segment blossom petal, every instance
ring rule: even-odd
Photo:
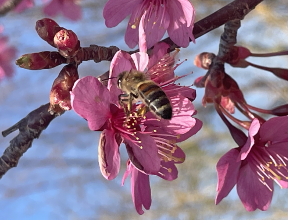
[[[284,141],[286,142],[280,142],[273,144],[269,145],[269,148],[268,146],[267,151],[273,151],[274,153],[274,154],[282,156],[280,157],[284,157],[288,158],[288,141]]]
[[[44,14],[49,16],[54,17],[59,13],[62,7],[63,6],[59,3],[61,2],[57,0],[53,0],[50,2],[45,6],[44,6],[43,10]]]
[[[148,69],[149,69],[154,66],[157,62],[163,58],[164,58],[165,54],[167,54],[168,50],[169,46],[170,47],[167,43],[163,42],[159,42],[155,44],[152,51],[152,55],[151,55],[149,60]],[[173,66],[175,62],[173,56]],[[168,55],[169,57],[171,56],[169,55]]]
[[[174,84],[169,84],[168,86],[164,86],[162,87],[165,92],[167,95],[172,97],[178,95],[176,94],[181,95],[187,98],[191,101],[195,100],[196,96],[196,90],[186,86],[181,86]]]
[[[106,179],[111,180],[115,178],[118,175],[120,167],[120,162],[119,145],[116,141],[115,136],[115,131],[106,129],[102,131],[99,141],[98,154],[98,160],[100,169],[102,174]]]
[[[82,17],[82,9],[80,5],[75,2],[77,1],[65,0],[62,7],[63,15],[73,21],[76,21],[81,19]]]
[[[178,0],[182,7],[183,13],[181,12],[182,15],[184,13],[185,18],[187,25],[188,28],[191,24],[193,25],[195,17],[195,11],[193,5],[187,0]]]
[[[143,16],[141,18],[139,25],[139,51],[142,52],[147,52],[147,46],[146,37],[146,33],[144,29],[145,24],[144,23],[145,19],[144,19],[145,17],[144,16],[146,15],[146,11],[145,11]]]
[[[139,28],[139,32],[141,31],[140,29],[142,29],[145,34],[145,38],[142,38],[140,34],[139,37],[139,45],[143,44],[145,41],[148,49],[150,48],[159,41],[160,41],[166,31],[168,27],[170,22],[170,18],[165,7],[160,6],[158,7],[149,7],[147,11],[143,14],[141,19]]]
[[[158,151],[154,139],[149,135],[138,133],[136,135],[137,140],[132,140],[132,139],[124,136],[124,141],[126,145],[128,151],[129,157],[132,163],[136,160],[143,168],[142,172],[143,171],[147,174],[157,174],[160,169],[160,160],[158,156]],[[139,170],[139,167],[141,171],[141,167],[136,165]]]
[[[180,95],[171,98],[172,114],[172,119],[170,120],[159,119],[154,116],[151,112],[146,113],[146,117],[150,119],[144,122],[145,126],[150,127],[148,126],[155,127],[156,129],[161,128],[167,133],[178,135],[184,134],[191,130],[191,126],[192,128],[195,124],[196,122],[195,120],[192,116],[195,112],[194,106],[191,102],[191,101],[184,97]]]
[[[88,121],[88,125],[91,130],[99,130],[105,123],[108,119],[110,115],[110,95],[109,91],[106,87],[101,84],[97,78],[91,76],[87,76],[76,81],[72,90],[71,95],[71,103],[72,107],[77,114],[84,118]]]
[[[139,36],[139,22],[140,20],[138,16],[139,16],[138,12],[136,10],[134,11],[133,11],[128,23],[125,35],[125,41],[127,45],[131,48],[133,48],[138,44]]]
[[[273,180],[271,179],[266,178],[266,182],[265,182],[268,186],[268,187],[263,184],[263,183],[259,181],[259,176],[250,168],[250,164],[247,164],[241,168],[239,172],[239,177],[237,183],[237,190],[239,197],[247,211],[253,211],[257,209],[257,208],[263,211],[267,210],[271,202],[273,193]]]
[[[109,78],[111,78],[108,82],[108,89],[110,89],[112,85],[116,85],[117,87],[117,77],[121,72],[126,71],[130,71],[134,66],[133,67],[134,63],[132,57],[126,52],[119,50],[121,51],[117,51],[112,60],[110,65],[110,69]]]
[[[287,189],[288,187],[288,182],[286,181],[275,179],[273,180],[278,183],[281,187],[282,188]]]
[[[149,180],[149,176],[139,171],[134,167],[132,165],[131,170],[131,192],[133,201],[137,212],[141,215],[145,212],[142,209],[142,205],[147,210],[149,210],[151,205],[152,200],[151,199],[151,192]]]
[[[141,0],[132,0],[134,1],[128,0],[109,0],[104,7],[103,14],[103,18],[104,16],[106,26],[110,28],[116,26],[130,14],[131,14],[134,9],[143,1]]]
[[[260,126],[259,120],[255,118],[252,122],[250,126],[248,134],[248,138],[245,144],[241,149],[238,160],[242,160],[246,159],[246,158],[253,146],[255,141],[254,140],[254,136],[258,133]]]
[[[173,161],[164,162],[166,161],[161,161],[161,167],[159,173],[157,175],[162,178],[166,180],[171,181],[177,178],[178,176],[178,171]]]
[[[241,162],[236,162],[239,152],[237,149],[231,149],[231,150],[221,157],[216,166],[218,176],[217,191],[217,195],[215,201],[215,205],[219,204],[222,200],[224,198],[228,195],[236,183],[240,166],[241,166]]]
[[[154,64],[153,66],[148,69],[147,73],[153,81],[159,84],[166,82],[174,78],[174,72],[175,56],[170,56],[170,54],[166,54],[160,59],[154,56],[154,61],[152,60],[150,64],[150,60],[148,66]],[[155,56],[159,56],[161,52],[160,52]],[[174,91],[173,95],[177,95]]]
[[[119,50],[121,51],[116,52],[116,53],[113,58],[110,65],[110,71],[108,85],[108,89],[110,90],[111,98],[111,102],[114,103],[118,103],[118,96],[123,93],[121,89],[118,88],[118,83],[117,85],[118,79],[119,78],[117,78],[120,73],[124,71],[129,71],[134,67],[134,63],[130,55],[126,52]]]
[[[126,179],[129,175],[131,172],[131,167],[133,166],[128,158],[127,164],[127,168],[123,176],[121,185],[123,186]]]
[[[194,125],[192,125],[190,130],[187,132],[178,136],[177,138],[177,142],[181,142],[186,140],[197,133],[202,127],[203,123],[202,121],[196,118],[194,118],[195,122]]]
[[[179,1],[168,1],[169,5],[169,7],[167,7],[168,12],[170,16],[171,21],[175,21],[170,23],[167,31],[171,40],[179,46],[183,47],[187,47],[188,46],[190,41],[189,38],[194,41],[195,40],[192,32],[193,26],[194,21],[187,21],[185,17],[183,17],[183,13],[182,6]],[[194,9],[193,7],[193,12],[190,12],[193,18],[194,18]],[[191,25],[187,25],[187,24],[191,22]]]
[[[288,116],[284,116],[280,117],[275,117],[270,119],[264,123],[262,125],[259,132],[260,134],[261,139],[265,142],[270,141],[280,141],[286,139],[288,139]]]
[[[191,127],[195,125],[195,119],[191,117],[194,114],[195,110],[194,106],[191,101],[184,97],[180,95],[178,96],[171,97],[172,115],[172,119],[168,121],[168,120],[163,121],[165,120],[162,119],[162,123],[166,124],[165,130],[170,133],[179,134],[183,134],[187,132],[191,129]]]
[[[131,55],[132,60],[133,59],[135,66],[138,71],[144,72],[144,71],[147,67],[149,61],[149,57],[147,53],[143,52],[138,52]]]

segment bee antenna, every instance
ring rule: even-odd
[[[100,81],[108,81],[109,79],[113,79],[118,77],[111,77],[109,78],[103,79]]]

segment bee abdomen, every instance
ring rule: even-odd
[[[138,88],[140,97],[145,101],[145,103],[153,113],[164,119],[171,119],[172,117],[172,108],[170,102],[170,101],[164,91],[156,84],[153,82],[150,81],[142,83]]]

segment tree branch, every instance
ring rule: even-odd
[[[5,15],[12,10],[18,6],[16,5],[19,5],[20,4],[22,0],[9,0],[7,1],[1,6],[0,11],[0,16],[4,16]]]
[[[14,138],[10,141],[10,145],[6,149],[0,159],[0,178],[10,169],[17,166],[18,162],[20,158],[31,146],[34,139],[39,137],[42,131],[47,128],[50,123],[57,115],[52,115],[47,111],[51,103],[46,104],[41,106],[37,109],[31,112],[24,118],[14,125],[1,133],[5,138],[9,134],[16,130],[19,130],[19,134]]]
[[[16,166],[21,156],[31,147],[32,141],[36,138],[38,138],[43,130],[46,129],[49,124],[57,115],[52,115],[47,111],[49,107],[49,103],[42,106],[28,114],[28,115],[16,124],[10,128],[2,132],[2,134],[4,137],[16,130],[19,129],[20,133],[10,142],[10,146],[5,150],[0,160],[0,178],[11,168]],[[235,0],[214,13],[203,19],[195,23],[193,32],[195,39],[220,26],[224,24],[230,20],[239,19],[243,19],[245,15],[249,13],[258,4],[264,0]],[[170,45],[170,51],[175,50],[178,46],[172,42],[170,38],[167,38],[162,41]],[[117,50],[113,47],[110,48],[111,51],[106,52],[108,60],[112,60],[112,59]],[[87,55],[87,58],[94,54],[94,52]],[[97,62],[99,62],[98,58],[93,59]],[[131,51],[130,53],[138,52],[136,51]],[[99,57],[99,53],[95,53],[98,57]],[[100,49],[95,47],[94,49]]]
[[[236,0],[234,1],[215,12],[199,21],[194,24],[193,32],[195,39],[196,39],[213,30],[221,26],[226,23],[230,20],[239,19],[241,20],[252,10],[260,3],[264,0]],[[165,39],[161,41],[164,42],[170,45],[170,52],[175,50],[175,48],[180,48],[169,38]]]

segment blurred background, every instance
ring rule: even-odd
[[[151,209],[141,216],[135,211],[130,192],[130,177],[121,188],[121,181],[126,168],[127,157],[125,147],[121,146],[121,154],[122,166],[118,177],[112,181],[105,180],[99,171],[97,150],[100,132],[93,132],[88,129],[87,122],[71,111],[55,119],[21,158],[17,167],[7,172],[0,181],[0,219],[27,219],[31,220],[62,219],[80,220],[105,219],[158,219],[165,220],[179,219],[183,220],[208,219],[287,219],[288,203],[288,191],[275,186],[275,192],[270,208],[266,211],[247,212],[240,201],[235,189],[216,207],[214,201],[216,194],[217,175],[215,167],[220,157],[230,149],[236,146],[223,123],[210,105],[203,107],[201,101],[204,93],[204,89],[197,89],[197,97],[194,103],[198,113],[196,117],[204,122],[203,128],[192,138],[180,144],[186,155],[186,161],[178,166],[179,172],[178,179],[168,182],[156,177],[151,177],[152,201]],[[24,117],[31,111],[48,102],[51,85],[63,66],[47,70],[32,71],[19,68],[15,65],[15,76],[0,82],[0,131],[5,130]],[[246,16],[238,33],[238,45],[244,46],[256,53],[267,53],[288,49],[288,2],[284,0],[266,0]],[[82,46],[93,44],[108,46],[114,45],[124,50],[131,50],[125,45],[124,36],[128,20],[111,29],[106,28],[102,14],[103,7],[107,1],[83,0],[79,2],[82,8],[83,16],[81,20],[74,22],[60,15],[53,18],[59,25],[72,30],[77,34]],[[237,69],[226,65],[226,72],[236,79],[249,104],[266,109],[287,103],[288,95],[287,89],[288,83],[267,72],[253,68]],[[36,21],[44,17],[42,1],[36,1],[36,5],[20,14],[12,12],[0,18],[0,24],[4,26],[3,35],[9,36],[9,45],[17,47],[17,58],[23,54],[55,49],[38,37],[35,28]],[[220,35],[223,31],[223,26],[197,39],[195,43],[180,51],[180,60],[188,59],[176,71],[176,75],[183,75],[192,71],[194,73],[179,82],[185,85],[191,85],[198,76],[205,75],[206,71],[193,65],[194,56],[204,51],[218,53]],[[196,22],[232,1],[227,0],[192,0],[196,13]],[[81,77],[88,75],[98,76],[109,70],[109,62],[94,63],[91,61],[80,64],[79,73]],[[288,68],[288,56],[270,58],[249,58],[248,61],[264,66]],[[17,135],[17,131],[4,138],[0,136],[1,153],[5,150],[12,138]],[[244,119],[240,114],[236,113],[236,117]]]

